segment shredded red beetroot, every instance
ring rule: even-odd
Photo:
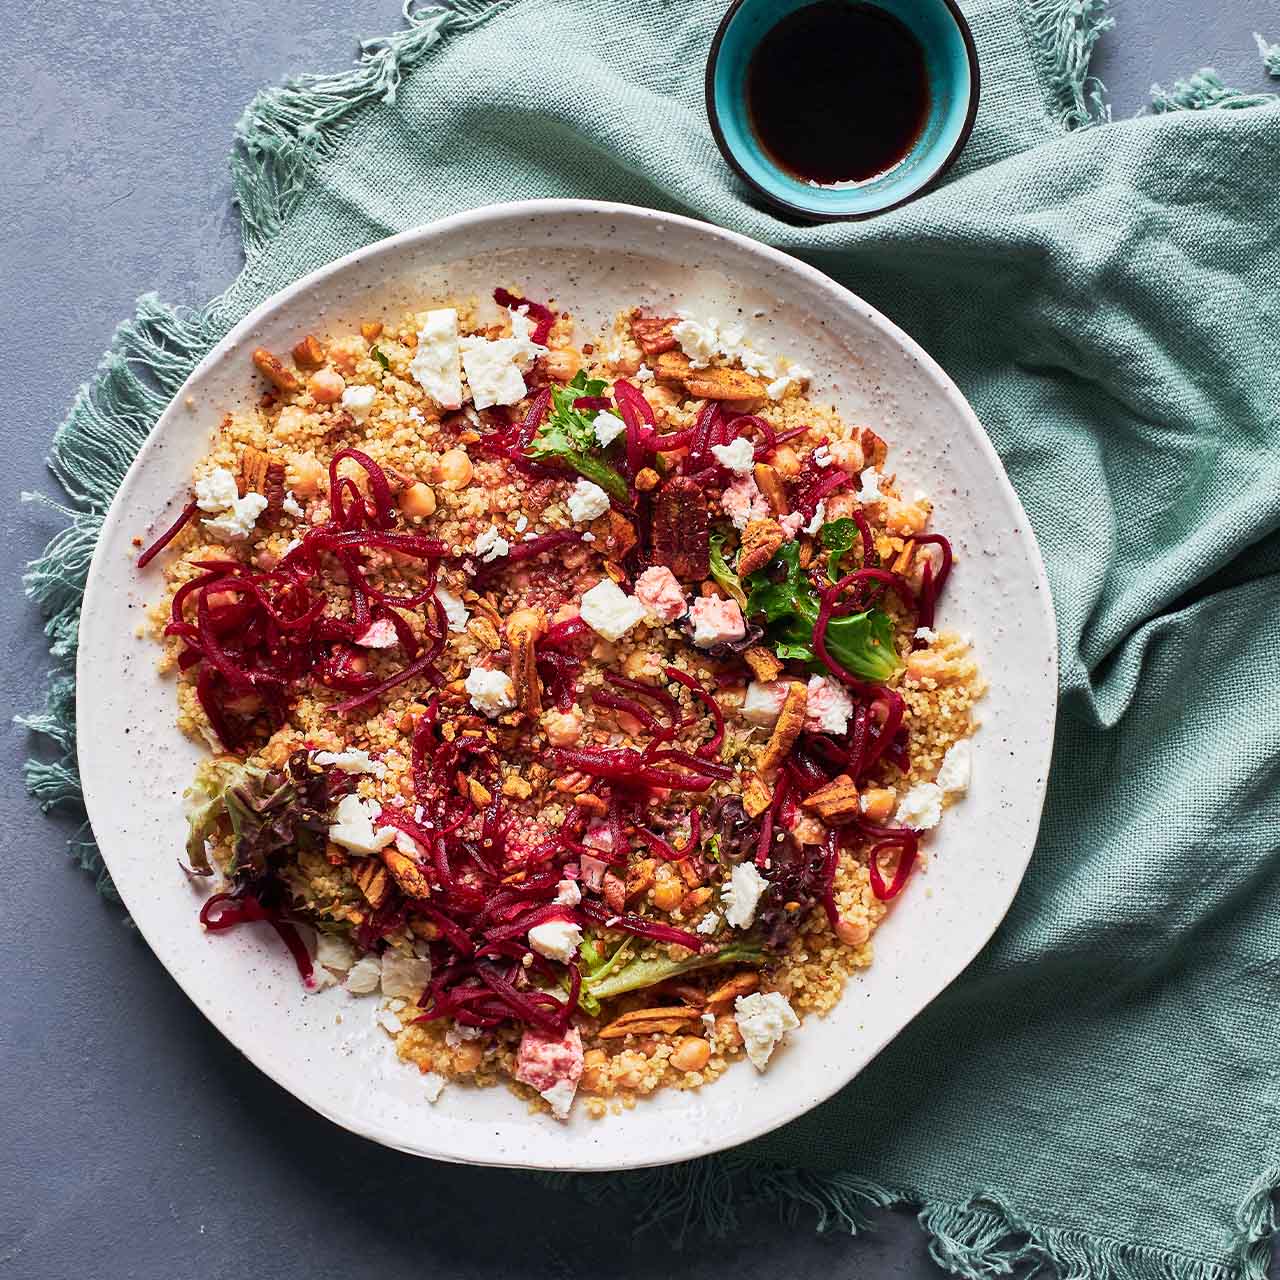
[[[536,322],[529,336],[531,341],[538,345],[545,345],[555,319],[555,313],[546,305],[523,298],[516,297],[504,288],[496,288],[493,294],[494,301],[501,307],[513,310],[526,309],[528,316]]]
[[[294,926],[281,918],[274,910],[264,907],[257,897],[247,893],[238,894],[229,892],[211,895],[203,905],[199,914],[200,923],[211,932],[221,932],[244,923],[259,921],[269,923],[289,950],[304,984],[309,988],[314,986],[313,966],[304,942]]]
[[[604,903],[591,899],[585,899],[581,905],[581,912],[593,922],[657,942],[681,945],[696,953],[702,951],[705,944],[703,939],[687,931],[659,923],[628,913],[612,914]]]
[[[951,572],[953,555],[949,540],[939,533],[915,535],[912,540],[917,543],[937,545],[941,551],[941,563],[935,576],[931,561],[925,560],[923,568],[916,617],[917,628],[932,628],[934,620],[936,604]]]
[[[559,547],[580,542],[582,538],[582,530],[560,529],[525,541],[512,544],[507,555],[495,564],[505,564],[518,563],[547,553]]]
[[[197,502],[193,499],[184,508],[172,525],[168,528],[148,547],[138,556],[137,565],[139,569],[143,568],[178,535],[194,515],[198,508]]]
[[[658,446],[659,439],[653,412],[642,392],[624,378],[614,382],[613,391],[620,415],[626,427],[625,449],[628,472],[632,478],[643,468]]]
[[[581,410],[594,411],[610,411],[613,403],[606,396],[583,396],[575,399],[572,403],[572,408]]]
[[[901,892],[916,861],[918,849],[918,833],[907,828],[894,828],[884,827],[856,817],[849,829],[871,842],[868,858],[869,878],[874,895],[881,901],[891,900]],[[887,885],[878,862],[882,850],[898,849],[897,864],[891,881]]]
[[[699,771],[679,774],[657,769],[646,763],[640,753],[630,748],[556,748],[550,753],[554,764],[578,770],[591,776],[628,785],[641,785],[680,791],[704,791],[710,787],[724,766],[686,756],[682,753],[658,753],[652,758],[656,763],[669,758],[676,762],[693,761]]]
[[[794,508],[810,521],[816,513],[818,505],[833,493],[849,484],[853,477],[837,467],[817,468],[811,461],[811,456],[805,460],[805,469],[800,478]]]

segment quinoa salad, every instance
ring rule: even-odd
[[[209,885],[198,921],[211,933],[264,921],[289,951],[308,990],[340,986],[364,1003],[400,1058],[422,1072],[424,1105],[449,1088],[505,1083],[550,1117],[613,1114],[657,1089],[707,1086],[741,1057],[764,1073],[775,1053],[804,1055],[803,1019],[832,1010],[851,976],[872,962],[872,936],[906,886],[927,869],[929,834],[968,787],[974,704],[985,688],[966,640],[935,621],[954,558],[925,494],[904,495],[875,426],[847,423],[813,391],[824,375],[757,347],[740,321],[632,308],[601,332],[580,333],[561,300],[528,300],[513,285],[483,299],[425,299],[422,312],[369,318],[355,333],[300,333],[291,352],[253,351],[254,407],[224,415],[173,526],[135,542],[157,598],[150,618],[183,731],[210,749],[187,793],[186,869]]]

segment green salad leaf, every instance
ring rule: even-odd
[[[186,848],[191,867],[202,874],[212,871],[205,849],[205,842],[216,835],[219,823],[229,814],[225,799],[227,793],[237,787],[257,785],[266,777],[265,771],[229,757],[218,757],[204,763],[184,796],[189,827]]]
[[[764,618],[767,636],[779,658],[812,662],[817,659],[812,647],[813,631],[819,612],[819,595],[799,563],[799,544],[793,540],[780,547],[768,565],[748,577],[745,584],[748,590],[747,616]],[[902,666],[895,646],[893,621],[884,611],[875,608],[830,620],[826,632],[826,647],[831,657],[855,677],[884,683]]]
[[[371,354],[374,358],[381,366],[384,371],[389,371],[390,367],[389,359],[381,349],[375,345],[371,349]]]
[[[614,966],[612,960],[601,970],[583,976],[581,1002],[585,1010],[588,999],[596,1004],[624,993],[650,987],[674,977],[698,970],[734,963],[759,964],[764,962],[765,956],[761,946],[747,942],[734,942],[709,955],[695,955],[679,961],[660,956],[651,958],[635,957],[619,967]],[[629,945],[625,942],[619,952]]]
[[[594,397],[604,395],[607,383],[598,379],[588,379],[582,370],[566,386],[551,385],[552,405],[526,452],[528,457],[536,461],[562,463],[602,488],[616,501],[625,502],[628,496],[627,481],[606,459],[594,431],[594,411],[575,409],[572,402],[581,397]]]
[[[860,542],[860,533],[856,523],[852,518],[844,517],[824,524],[819,531],[819,539],[824,549],[829,551],[827,573],[829,580],[833,583],[840,579],[840,563],[844,555]]]
[[[722,529],[712,533],[709,541],[710,553],[710,572],[713,580],[737,602],[740,607],[745,610],[747,606],[747,597],[739,577],[730,567],[724,553],[726,534]]]

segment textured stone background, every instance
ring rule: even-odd
[[[210,1027],[87,880],[60,856],[63,831],[32,808],[19,783],[27,737],[4,717],[0,731],[0,937],[5,954],[0,985],[0,1265],[34,1278],[224,1276],[252,1268],[277,1277],[519,1274],[533,1280],[617,1273],[673,1279],[734,1274],[745,1280],[856,1274],[873,1279],[938,1276],[909,1217],[891,1215],[877,1234],[857,1242],[757,1220],[727,1243],[694,1242],[678,1253],[656,1235],[619,1244],[623,1213],[580,1206],[519,1176],[436,1166],[372,1146],[315,1116],[252,1068]],[[354,52],[354,37],[395,28],[399,0],[217,0],[202,6],[167,0],[0,1],[10,54],[0,93],[0,197],[5,211],[0,273],[6,500],[0,514],[7,577],[0,607],[0,708],[10,713],[30,706],[46,659],[38,622],[19,594],[17,576],[57,524],[47,512],[17,504],[19,490],[56,491],[41,462],[51,431],[137,294],[153,288],[169,300],[197,304],[224,288],[240,264],[225,161],[234,120],[256,89],[296,70],[340,69]],[[1280,40],[1277,0],[1115,0],[1118,29],[1104,38],[1095,69],[1111,87],[1117,116],[1137,112],[1153,79],[1166,83],[1208,62],[1238,87],[1266,88],[1249,33],[1258,28]]]

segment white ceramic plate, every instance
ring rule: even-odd
[[[1024,872],[1037,832],[1056,713],[1056,643],[1048,586],[1029,523],[982,428],[959,391],[923,350],[871,307],[809,266],[745,238],[691,220],[631,207],[572,201],[539,201],[479,209],[385,240],[312,274],[260,307],[210,353],[171,404],[130,470],[107,518],[91,569],[81,628],[78,670],[81,771],[93,827],[116,884],[149,945],[198,1007],[258,1067],[304,1102],[342,1126],[392,1147],[449,1161],[568,1170],[607,1170],[672,1162],[717,1151],[758,1136],[806,1112],[845,1085],[969,963],[1002,919]],[[137,636],[145,608],[161,591],[158,571],[137,572],[132,538],[171,521],[221,414],[259,395],[248,354],[257,345],[286,352],[304,332],[342,332],[373,315],[398,315],[448,295],[485,297],[501,282],[572,310],[582,334],[636,303],[741,318],[761,348],[787,354],[818,371],[814,394],[833,400],[848,419],[871,425],[891,443],[891,465],[908,491],[920,486],[937,500],[936,526],[951,536],[958,558],[941,614],[946,625],[970,633],[993,686],[980,708],[973,786],[933,839],[928,873],[914,877],[876,938],[876,960],[829,1017],[807,1019],[761,1075],[743,1061],[702,1092],[664,1091],[619,1116],[592,1122],[578,1107],[567,1125],[535,1114],[506,1090],[451,1087],[431,1106],[417,1070],[402,1064],[373,1020],[376,1000],[351,998],[340,989],[306,995],[287,954],[264,925],[207,936],[196,922],[204,888],[190,885],[178,866],[186,832],[180,796],[201,753],[176,730],[173,682],[155,675],[155,646]]]

